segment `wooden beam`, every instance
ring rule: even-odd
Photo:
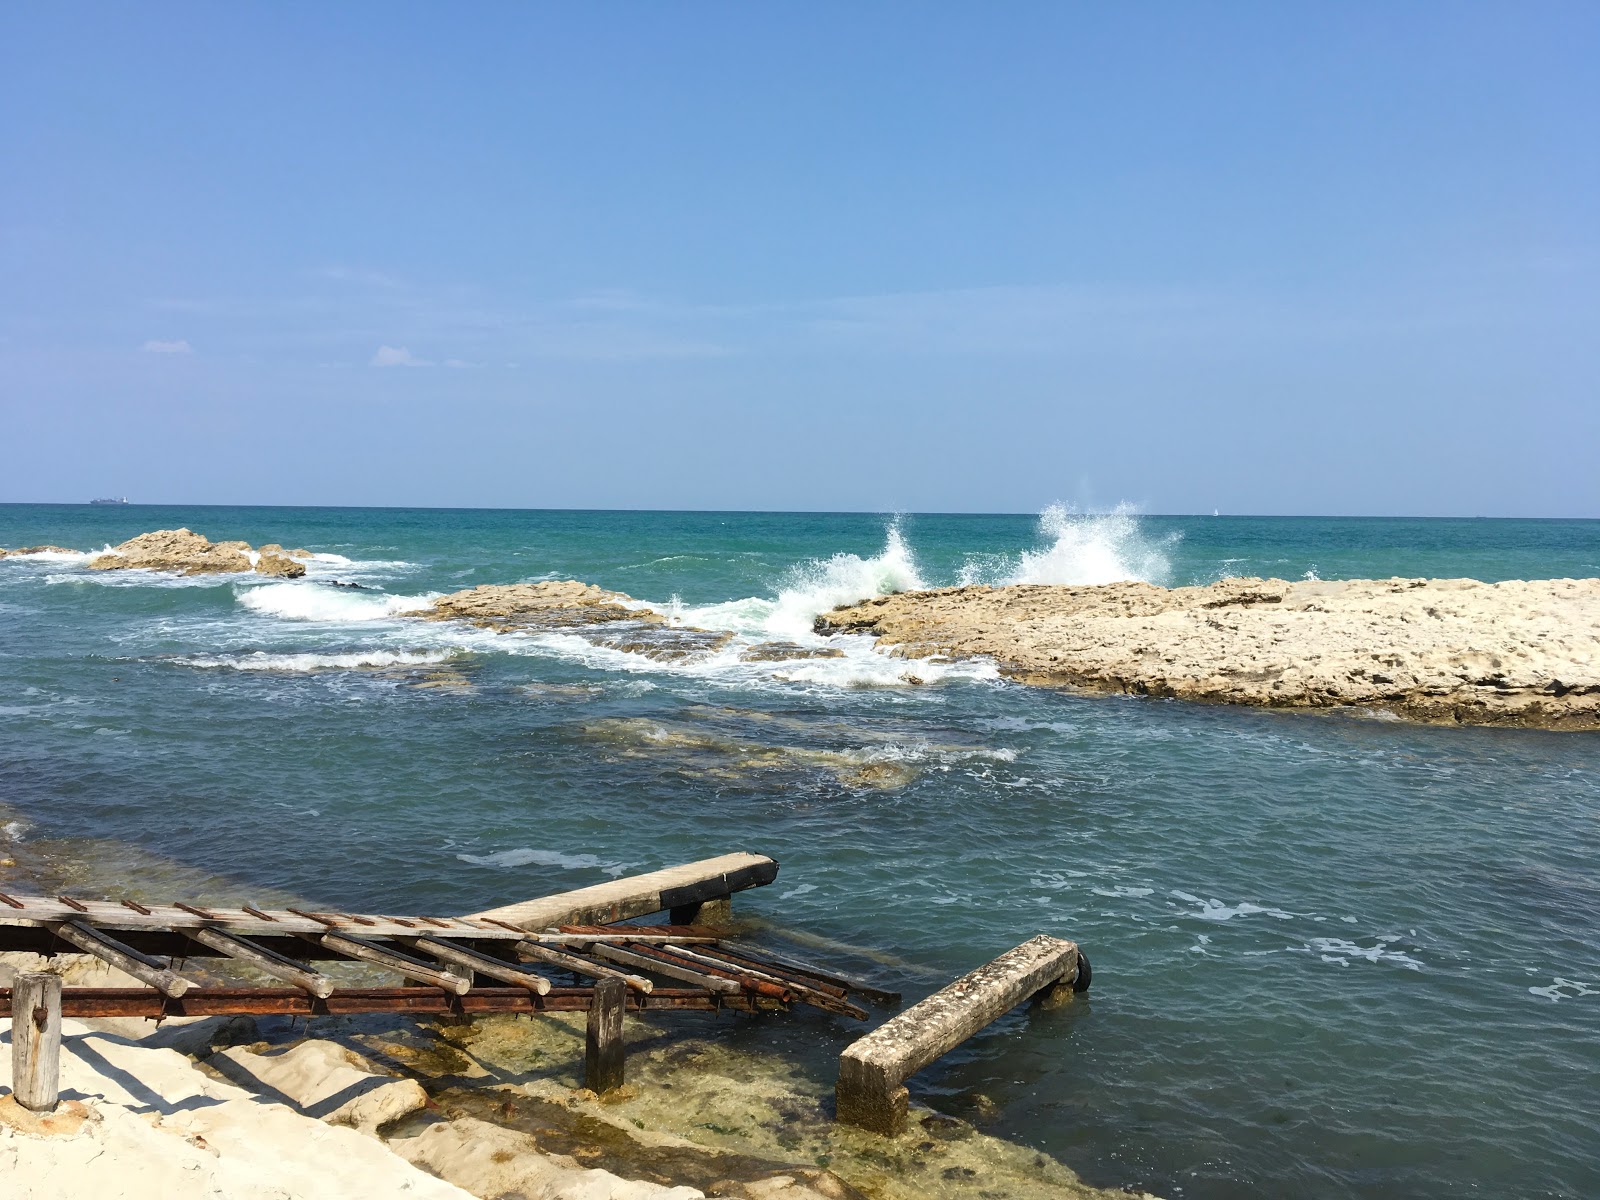
[[[549,980],[536,972],[512,963],[436,938],[426,936],[412,939],[400,939],[403,943],[442,961],[466,968],[472,972],[527,988],[541,995],[549,994],[552,985]]]
[[[62,981],[59,975],[44,973],[21,973],[16,976],[11,995],[12,1036],[12,1090],[18,1104],[33,1112],[49,1112],[55,1109],[59,1095],[59,1070],[62,1011]]]
[[[52,931],[63,940],[153,987],[167,996],[177,998],[198,985],[173,971],[168,965],[155,958],[135,950],[100,930],[76,920],[68,920],[52,926]]]
[[[460,995],[467,993],[472,987],[471,979],[433,966],[420,960],[360,938],[338,933],[328,933],[320,936],[307,934],[302,936],[344,956],[370,962],[396,972],[407,978],[415,979]]]
[[[560,952],[533,941],[522,941],[515,946],[515,953],[532,960],[545,962],[573,973],[596,979],[619,978],[631,989],[646,995],[654,991],[654,983],[649,979],[634,975],[579,957]]]
[[[1077,972],[1078,949],[1075,943],[1039,934],[923,1000],[842,1051],[836,1090],[836,1119],[887,1135],[899,1134],[905,1127],[908,1108],[907,1078],[1042,989]]]
[[[710,953],[702,953],[678,945],[664,947],[683,958],[727,971],[736,972],[776,986],[815,1007],[864,1021],[869,1013],[839,996],[830,994],[787,977],[761,970],[753,964],[732,961]]]
[[[622,950],[610,945],[597,944],[591,948],[595,956],[640,970],[645,970],[692,984],[720,994],[736,994],[743,990],[739,982],[700,971],[696,971],[643,954]]]
[[[214,929],[202,927],[183,931],[189,938],[224,955],[246,963],[274,977],[295,985],[320,999],[325,999],[334,992],[335,984],[330,978],[263,947],[251,943],[240,937]]]
[[[769,857],[746,853],[734,853],[472,914],[480,919],[501,921],[536,933],[560,925],[609,923],[715,900],[747,888],[769,884],[777,877],[778,863]]]
[[[624,1080],[623,1017],[627,988],[618,977],[599,980],[594,989],[594,1001],[588,1012],[586,1033],[585,1086],[601,1096],[623,1086]]]

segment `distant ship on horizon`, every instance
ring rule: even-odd
[[[92,505],[127,505],[129,502],[125,496],[114,498],[98,498],[92,499],[89,503]]]

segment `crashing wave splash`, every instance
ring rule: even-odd
[[[1170,578],[1171,564],[1168,552],[1181,535],[1176,533],[1155,540],[1145,533],[1133,508],[1125,503],[1106,513],[1080,513],[1061,503],[1049,506],[1039,515],[1039,536],[1050,544],[1040,550],[1024,551],[1017,557],[995,556],[969,560],[960,573],[961,584],[1041,584],[1086,586],[1128,581],[1163,583]]]
[[[692,607],[676,601],[651,606],[666,614],[671,626],[730,633],[734,638],[721,648],[673,662],[560,631],[490,635],[441,623],[428,635],[454,647],[493,648],[512,654],[552,654],[606,672],[686,674],[744,686],[816,687],[824,689],[874,687],[901,688],[956,678],[981,681],[998,679],[996,668],[986,661],[900,660],[880,653],[871,639],[855,635],[822,637],[813,631],[816,617],[835,608],[890,594],[939,586],[924,575],[898,518],[887,525],[881,550],[869,556],[843,552],[791,566],[770,596],[754,596]],[[1154,539],[1145,534],[1134,511],[1126,505],[1104,514],[1080,514],[1055,504],[1040,514],[1039,533],[1046,546],[1017,555],[969,559],[960,571],[959,582],[1095,584],[1128,579],[1164,580],[1171,570],[1167,551],[1176,537]],[[307,581],[239,587],[239,603],[256,612],[286,620],[341,624],[391,621],[425,608],[438,593],[411,596],[340,591]],[[828,657],[792,656],[783,661],[752,661],[742,655],[754,645],[776,641],[812,649],[828,648]]]

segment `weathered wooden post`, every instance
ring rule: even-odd
[[[59,1074],[62,982],[60,976],[47,973],[24,973],[16,976],[12,991],[13,1090],[17,1103],[37,1113],[55,1110],[59,1094]]]
[[[609,976],[597,980],[594,987],[592,1005],[588,1011],[585,1066],[585,1086],[601,1096],[624,1084],[623,1018],[627,985],[623,978]]]
[[[849,1046],[841,1053],[836,1091],[836,1118],[890,1137],[904,1131],[910,1101],[903,1081],[1008,1011],[1058,981],[1076,977],[1080,962],[1076,943],[1039,934],[923,1000]]]

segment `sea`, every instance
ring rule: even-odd
[[[1414,726],[1371,712],[1284,712],[1061,692],[1011,683],[983,660],[938,665],[893,658],[854,635],[830,640],[839,657],[748,663],[740,651],[764,640],[814,645],[817,613],[878,594],[959,583],[1204,583],[1227,577],[1600,577],[1600,521],[1147,516],[1128,510],[1001,515],[0,505],[0,546],[54,543],[86,553],[161,527],[314,551],[304,580],[89,571],[82,552],[0,559],[0,849],[9,883],[153,897],[291,897],[340,910],[459,913],[733,850],[762,852],[782,863],[776,884],[739,895],[734,908],[757,932],[916,998],[1040,931],[1079,941],[1093,964],[1094,986],[1065,1007],[1016,1011],[911,1081],[914,1099],[1061,1158],[1090,1182],[1177,1197],[1595,1197],[1600,1179],[1600,734]],[[736,635],[709,659],[665,662],[558,633],[500,634],[403,615],[431,597],[479,584],[576,578],[628,593],[688,624]],[[822,1013],[779,1019],[724,1018],[721,1036],[787,1056],[823,1081],[860,1026]]]

